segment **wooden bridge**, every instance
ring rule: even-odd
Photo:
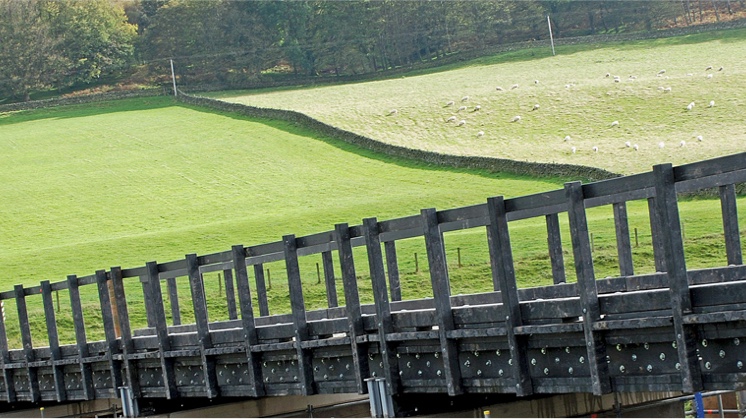
[[[0,293],[0,300],[15,300],[23,348],[9,349],[5,323],[0,321],[0,400],[7,402],[60,402],[120,397],[124,390],[135,399],[242,398],[333,393],[365,393],[379,384],[385,401],[416,394],[505,394],[520,397],[543,394],[675,391],[740,390],[746,382],[746,302],[746,268],[743,264],[735,187],[746,180],[746,153],[681,166],[657,165],[651,172],[587,184],[568,183],[561,189],[509,199],[495,197],[482,204],[440,211],[425,209],[419,214],[391,220],[364,219],[361,225],[336,224],[333,230],[302,237],[287,235],[280,241],[246,247],[238,245],[227,251],[128,269],[116,267],[83,277],[71,275],[64,281],[23,287]],[[723,223],[711,228],[723,240],[728,260],[711,261],[717,268],[688,269],[679,211],[679,196],[704,190],[719,197]],[[486,227],[493,288],[478,294],[451,296],[443,233]],[[545,220],[553,285],[530,288],[517,287],[508,225],[531,217]],[[401,301],[396,250],[397,241],[424,236],[433,298]],[[619,276],[596,279],[586,209],[609,205],[614,213]],[[656,273],[635,274],[626,203],[637,200],[648,203]],[[329,309],[306,311],[298,258],[314,254],[322,255]],[[263,264],[285,260],[292,311],[286,314],[269,315]],[[231,321],[210,322],[202,274],[216,271],[224,274]],[[106,340],[87,342],[81,299],[81,287],[97,287]],[[68,291],[77,343],[60,345],[54,306],[54,291]],[[42,298],[49,340],[49,346],[33,348],[26,301],[32,298]],[[134,330],[130,323],[133,307],[125,290],[134,283],[141,283],[149,327]],[[181,325],[175,280],[188,276],[196,324]],[[559,218],[563,212],[568,216],[575,282],[567,283]],[[357,270],[369,271],[375,304],[360,304]],[[337,307],[334,253],[341,273],[345,305]],[[361,245],[367,253],[367,267],[356,266],[352,249]],[[256,314],[251,300],[250,270],[259,307]],[[170,298],[172,325],[168,325],[163,296]]]

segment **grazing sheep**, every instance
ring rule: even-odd
[[[666,71],[667,70],[663,69],[661,70],[656,74],[661,75],[666,73]]]
[[[464,126],[466,123],[466,121],[464,120],[460,120],[457,124],[457,126]]]
[[[497,86],[496,89],[498,91],[503,91],[503,88],[501,86]]]
[[[619,125],[619,121],[615,121],[617,120],[613,121],[611,124],[611,127],[617,126]]]
[[[398,110],[396,109],[392,109],[388,114],[389,116],[394,115],[398,113]]]
[[[664,90],[664,92],[671,92],[671,87],[665,87]]]
[[[687,73],[686,76],[691,77],[695,74],[692,73]]]
[[[709,74],[705,77],[708,79],[712,79],[713,78],[713,74]]]
[[[615,78],[614,81],[615,83],[619,83],[622,81],[618,78]]]
[[[535,85],[538,85],[539,84],[539,80],[534,80]]]
[[[456,116],[452,116],[447,119],[446,118],[446,122],[453,122],[457,120]]]
[[[640,150],[639,149],[639,148],[638,144],[635,144],[631,147],[636,151]]]
[[[519,115],[515,116],[511,119],[511,122],[517,122],[521,120],[521,116]]]
[[[659,148],[662,149],[665,147],[665,143],[663,142],[659,142],[658,145]]]
[[[484,131],[480,131],[477,133],[477,137],[481,137],[484,136]]]
[[[468,108],[465,106],[460,106],[457,110],[457,112],[464,111]]]
[[[606,73],[605,76],[607,78],[609,78],[611,76],[610,73]]]
[[[708,108],[709,106],[711,108],[715,106],[715,101],[713,100],[712,99],[709,103]]]
[[[681,147],[685,147],[686,145],[686,141],[682,140],[681,142],[680,140],[679,146]]]
[[[695,103],[693,102],[692,102],[688,105],[687,106],[687,110],[690,111],[695,107]]]
[[[625,141],[625,145],[627,148],[631,147],[631,142],[627,141],[626,143]]]
[[[702,140],[703,142],[703,137],[702,135],[698,135],[696,138],[697,140],[701,142]]]
[[[453,101],[448,101],[445,105],[445,107],[453,106],[456,103]]]
[[[463,102],[465,102],[469,100],[469,96],[467,96],[469,95],[465,96],[460,100]]]
[[[539,104],[535,104],[532,109],[532,111],[538,110],[540,107],[540,105]]]
[[[518,84],[515,84],[511,86],[511,90],[517,89],[519,86]]]
[[[598,152],[598,148],[597,146],[593,146],[592,148],[593,152]]]
[[[567,89],[569,89],[574,85],[570,84],[566,84],[565,87]]]
[[[480,105],[476,105],[478,106],[475,106],[473,111],[475,112],[481,110],[481,106]]]
[[[571,146],[571,151],[574,155],[576,152],[576,147],[574,146],[572,148]]]
[[[564,139],[565,142],[567,142],[571,140],[571,136],[567,135]]]
[[[629,77],[630,80],[636,80],[637,78],[637,76],[631,75]]]
[[[719,67],[718,71],[723,71],[724,69],[724,67],[720,66],[722,67]]]
[[[705,71],[712,70],[713,68],[713,66],[709,65],[711,66],[707,66],[705,69]]]

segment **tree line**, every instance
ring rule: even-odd
[[[644,31],[737,17],[746,12],[745,0],[659,0],[655,1],[617,0],[412,0],[286,1],[180,0],[97,0],[75,1],[43,0],[0,0],[0,101],[28,100],[34,92],[54,91],[117,82],[155,83],[168,81],[171,59],[176,63],[180,80],[190,83],[214,83],[228,86],[269,79],[306,79],[310,77],[360,75],[427,62],[463,51],[482,50],[506,43],[549,38],[547,16],[551,18],[554,38],[610,33]]]

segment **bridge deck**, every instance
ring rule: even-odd
[[[384,378],[391,394],[422,393],[512,393],[522,396],[537,394],[663,391],[735,390],[744,388],[746,354],[740,345],[746,345],[746,268],[742,260],[735,185],[746,181],[746,152],[736,155],[675,167],[659,164],[652,172],[588,184],[568,183],[564,189],[511,199],[491,198],[484,204],[442,211],[424,210],[418,215],[383,221],[371,218],[356,226],[336,225],[334,230],[303,237],[285,236],[281,241],[248,247],[236,246],[228,251],[129,269],[112,268],[91,275],[2,292],[0,300],[15,300],[24,348],[9,350],[5,323],[0,321],[0,401],[64,401],[119,397],[118,388],[128,385],[136,398],[221,397],[258,397],[274,395],[365,392],[368,377]],[[712,229],[723,236],[728,258],[717,268],[687,269],[676,195],[708,188],[718,189],[724,224]],[[472,295],[451,295],[443,232],[486,227],[491,260],[493,291]],[[534,217],[545,218],[554,285],[520,289],[516,285],[508,223]],[[396,241],[414,237],[425,237],[433,298],[401,301],[396,265]],[[595,277],[586,208],[611,205],[615,218],[620,276],[601,279]],[[312,254],[323,255],[330,306],[337,305],[332,259],[336,251],[346,306],[306,311],[297,257]],[[648,200],[657,274],[634,274],[626,201]],[[232,321],[209,322],[202,273],[220,271],[237,287],[238,302],[229,303]],[[268,316],[262,264],[285,260],[292,312]],[[195,324],[168,326],[161,281],[167,282],[167,298],[174,295],[176,277],[189,277]],[[106,340],[87,342],[79,287],[97,286]],[[69,291],[77,344],[60,346],[53,297],[56,290]],[[26,299],[42,297],[50,346],[33,348]],[[125,285],[137,280],[142,284],[149,327],[132,331]],[[567,284],[557,215],[568,213],[575,282]],[[375,304],[360,304],[356,269],[370,271]],[[253,267],[261,315],[254,316],[248,269]],[[354,264],[353,247],[364,246],[368,258],[365,268]]]

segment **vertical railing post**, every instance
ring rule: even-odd
[[[268,304],[267,291],[265,280],[263,264],[258,264],[253,266],[256,285],[257,291],[257,298],[259,306],[260,316],[269,316],[270,312]]]
[[[453,396],[463,393],[461,382],[461,374],[459,362],[457,341],[448,338],[448,333],[454,330],[455,326],[450,299],[450,287],[444,241],[440,229],[435,208],[421,210],[423,229],[428,259],[431,282],[438,326],[438,334],[443,355],[444,372],[448,395]]]
[[[213,347],[211,336],[209,330],[209,323],[206,298],[205,293],[202,275],[199,271],[199,264],[196,254],[188,254],[186,257],[187,275],[189,279],[199,347],[205,390],[208,400],[218,396],[218,391],[216,367],[214,358],[207,355],[205,352]]]
[[[383,255],[381,249],[379,226],[376,218],[367,218],[362,221],[368,257],[372,288],[376,312],[376,323],[379,341],[380,354],[382,358],[383,368],[383,378],[385,378],[388,394],[392,396],[397,395],[401,389],[398,361],[396,355],[396,347],[394,343],[387,340],[387,335],[394,332],[384,268]]]
[[[78,352],[78,363],[80,371],[85,400],[91,400],[95,398],[91,365],[85,361],[89,356],[84,318],[80,298],[78,278],[74,275],[69,275],[67,278],[70,297],[72,314]]]
[[[130,388],[133,398],[138,399],[141,395],[140,387],[135,363],[129,357],[135,353],[134,343],[132,339],[131,325],[129,319],[129,313],[123,281],[122,272],[120,267],[112,267],[110,270],[110,276],[114,289],[114,293],[118,308],[118,314],[117,318],[121,334],[121,348],[123,356],[123,362],[126,375],[126,385]]]
[[[16,285],[14,288],[19,321],[24,355],[26,366],[26,371],[29,382],[29,391],[31,396],[31,400],[34,404],[39,401],[41,396],[39,388],[38,375],[37,367],[32,367],[28,364],[35,361],[33,346],[26,302],[25,297],[25,291],[22,285]]]
[[[335,279],[333,258],[331,251],[324,251],[322,254],[322,260],[325,282],[328,307],[333,308],[338,306],[338,300]]]
[[[176,278],[171,277],[166,279],[167,289],[170,305],[172,317],[172,321],[173,325],[181,325],[180,310],[179,300],[178,293],[178,288]]]
[[[692,314],[692,305],[681,229],[673,168],[670,163],[653,166],[653,171],[655,182],[655,194],[656,210],[660,224],[658,230],[661,235],[661,240],[665,257],[672,309],[673,326],[677,344],[677,350],[681,367],[682,391],[688,393],[699,391],[703,389],[702,377],[696,349],[697,337],[695,325],[684,324],[684,315]]]
[[[626,204],[625,202],[613,203],[617,249],[620,271],[620,276],[630,276],[634,275],[634,269],[633,265],[631,241]]]
[[[727,261],[728,265],[739,265],[743,264],[742,250],[741,246],[735,186],[734,184],[724,185],[719,187],[719,191],[721,204]]]
[[[245,349],[247,360],[248,385],[250,386],[250,397],[260,397],[265,394],[263,382],[260,355],[252,353],[252,346],[258,344],[258,339],[252,305],[246,261],[246,255],[245,248],[241,245],[236,245],[232,247],[232,255],[239,301]]]
[[[391,301],[402,301],[400,280],[395,241],[384,242],[384,247],[387,271],[388,273],[389,285],[391,297]]]
[[[551,263],[553,280],[553,284],[561,284],[566,283],[566,277],[560,226],[558,213],[556,213],[546,215],[547,239],[550,259]]]
[[[226,296],[226,300],[228,312],[228,316],[230,320],[234,320],[238,319],[235,295],[235,290],[233,277],[233,273],[231,269],[224,269],[223,272],[225,288]]]
[[[528,336],[515,335],[515,328],[523,326],[523,320],[520,308],[520,304],[512,254],[506,209],[503,196],[488,198],[488,207],[489,223],[487,227],[487,233],[493,282],[499,288],[505,313],[505,322],[510,353],[513,360],[512,369],[512,374],[515,380],[515,389],[517,396],[522,397],[533,393],[532,383],[527,356],[528,348]]]
[[[13,403],[17,400],[12,369],[6,367],[10,362],[9,350],[4,316],[0,315],[0,365],[2,368],[3,373],[2,378],[5,390],[5,402]]]
[[[286,235],[283,238],[285,260],[288,278],[289,292],[294,329],[299,376],[302,395],[310,395],[315,394],[312,359],[312,355],[310,350],[303,347],[303,342],[307,341],[309,336],[301,278],[298,260],[296,239],[294,235]]]
[[[594,332],[592,324],[600,320],[600,310],[588,228],[582,186],[580,182],[565,183],[565,192],[568,203],[568,214],[581,308],[582,308],[583,329],[589,365],[592,391],[595,396],[610,393],[612,389],[606,355],[605,341],[599,332]]]
[[[648,200],[648,206],[651,229],[654,260],[656,272],[666,272],[666,260],[664,252],[663,239],[663,233],[661,230],[662,226],[659,214],[657,210],[656,197],[650,197]]]
[[[355,366],[355,381],[358,393],[363,394],[369,389],[364,382],[370,374],[367,353],[367,345],[357,339],[365,335],[357,285],[357,279],[348,224],[341,223],[335,225],[335,231],[334,240],[337,244],[340,265],[345,299],[345,308],[348,321],[349,334],[353,362]]]
[[[158,355],[160,360],[165,396],[168,400],[178,397],[176,386],[174,359],[166,355],[171,350],[172,346],[167,327],[164,307],[162,297],[158,266],[156,261],[146,263],[146,281],[150,298],[146,298],[146,304],[150,304],[159,350]]]
[[[121,367],[121,361],[115,359],[115,355],[118,355],[120,351],[117,339],[115,325],[109,291],[108,280],[107,275],[105,270],[98,270],[95,275],[98,289],[100,306],[107,349],[106,355],[108,359],[112,388],[113,392],[112,397],[117,397],[118,387],[122,386]]]
[[[52,367],[55,391],[56,401],[61,402],[66,400],[66,393],[64,381],[64,369],[62,365],[56,364],[56,362],[62,359],[59,342],[59,337],[57,328],[55,311],[50,281],[46,280],[41,282],[41,288],[45,317],[46,326],[49,339],[50,357],[53,366]]]

